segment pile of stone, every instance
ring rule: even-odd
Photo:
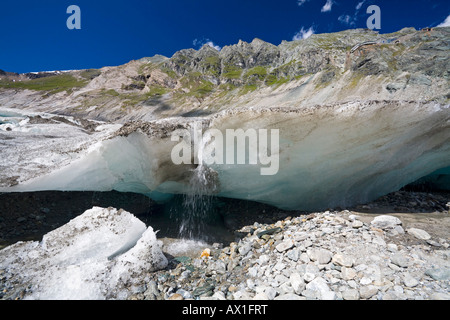
[[[154,273],[151,280],[134,292],[131,299],[225,299],[229,300],[250,299],[260,300],[325,299],[347,300],[370,299],[393,300],[402,299],[450,299],[450,285],[449,239],[434,237],[424,230],[415,228],[404,229],[400,218],[388,215],[375,216],[370,223],[364,223],[357,215],[346,210],[338,212],[323,212],[293,218],[289,217],[272,225],[255,223],[240,230],[248,235],[224,248],[208,248],[198,258],[178,257],[172,260],[170,269]]]

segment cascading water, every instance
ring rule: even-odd
[[[180,237],[185,238],[206,240],[202,238],[205,233],[206,224],[209,214],[212,210],[212,200],[213,196],[210,193],[208,177],[208,168],[202,165],[200,165],[194,170],[189,184],[190,188],[190,192],[183,197],[180,228],[179,233]]]
[[[214,218],[213,199],[218,189],[217,174],[218,173],[206,166],[203,162],[203,151],[205,147],[211,140],[207,137],[203,137],[202,132],[202,124],[195,122],[192,128],[192,133],[194,148],[194,157],[199,165],[192,170],[187,193],[183,196],[181,212],[178,212],[177,217],[179,220],[179,237],[188,239],[207,240],[205,229],[209,221]]]

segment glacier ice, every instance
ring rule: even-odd
[[[24,299],[57,300],[104,299],[125,298],[118,296],[118,290],[126,284],[133,283],[134,278],[140,274],[161,269],[167,265],[167,260],[161,250],[161,244],[157,239],[154,231],[130,213],[112,208],[104,208],[94,207],[63,226],[45,235],[41,242],[19,242],[0,251],[0,268],[7,270],[14,278],[9,280],[24,284],[31,287],[30,293],[26,295]]]
[[[196,165],[175,165],[171,159],[171,152],[176,143],[171,140],[171,133],[180,128],[192,128],[199,123],[205,130],[213,128],[224,132],[228,129],[279,129],[279,172],[272,176],[261,176],[261,164],[209,164],[211,193],[219,196],[259,201],[285,209],[319,210],[339,206],[343,207],[369,201],[400,188],[439,169],[450,167],[450,106],[431,102],[397,101],[354,101],[346,103],[311,107],[241,108],[231,109],[203,118],[169,118],[147,122],[135,122],[126,124],[111,137],[99,140],[77,153],[76,158],[45,175],[41,175],[11,187],[0,188],[0,192],[52,190],[75,191],[105,191],[114,190],[141,193],[157,197],[164,194],[193,193],[192,177],[196,172]]]

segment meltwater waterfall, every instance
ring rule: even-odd
[[[189,182],[189,192],[182,196],[181,206],[174,207],[171,211],[171,219],[174,219],[179,226],[179,237],[189,239],[207,240],[203,239],[206,233],[204,232],[207,227],[207,223],[212,217],[214,192],[216,189],[214,182],[214,171],[203,165],[199,165],[197,168],[192,170],[192,175]]]

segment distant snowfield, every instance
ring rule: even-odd
[[[31,286],[29,293],[23,298],[27,299],[52,300],[75,300],[126,299],[129,291],[124,289],[124,285],[131,286],[143,274],[161,269],[167,266],[167,260],[161,250],[162,243],[157,240],[155,232],[134,216],[126,211],[109,208],[94,207],[63,226],[45,235],[41,242],[20,242],[0,251],[0,269],[7,269],[9,281],[22,285]]]

